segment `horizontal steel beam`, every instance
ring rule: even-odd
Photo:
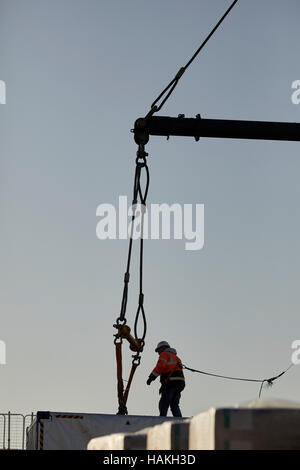
[[[206,119],[202,119],[199,115],[195,118],[186,118],[183,116],[176,117],[156,116],[152,116],[146,119],[142,118],[136,120],[134,130],[135,141],[139,144],[147,144],[150,135],[163,136],[186,136],[195,137],[197,141],[199,137],[216,138],[247,139],[292,141],[300,141],[300,123],[257,121]]]

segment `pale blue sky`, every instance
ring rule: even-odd
[[[231,2],[223,0],[158,1],[132,0],[0,0],[0,79],[7,83],[7,104],[0,106],[1,183],[0,187],[1,233],[1,320],[0,337],[7,345],[7,366],[1,366],[0,411],[28,412],[46,410],[113,413],[117,412],[116,377],[112,326],[119,314],[128,241],[101,241],[96,238],[96,207],[101,203],[117,204],[120,194],[131,199],[136,147],[130,130],[136,118],[144,116],[156,96],[191,56]],[[147,387],[145,382],[156,361],[154,348],[159,340],[169,340],[187,366],[220,373],[263,378],[280,372],[289,365],[292,341],[300,337],[299,322],[300,228],[299,143],[244,141],[178,138],[154,137],[147,146],[151,181],[148,202],[205,204],[205,247],[199,252],[184,251],[184,241],[145,241],[144,291],[148,330],[141,366],[137,370],[128,403],[130,414],[157,414],[158,384]],[[299,79],[300,7],[298,0],[241,0],[184,76],[160,114],[194,116],[198,113],[207,118],[300,121],[300,105],[291,104],[292,82]],[[222,381],[186,372],[187,386],[181,401],[185,417],[213,406],[231,405],[256,397],[259,389],[256,384]],[[299,370],[295,367],[264,395],[299,401]],[[129,325],[133,325],[137,301],[137,253],[135,249],[127,316]],[[128,347],[123,359],[131,364]]]

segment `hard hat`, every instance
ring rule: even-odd
[[[157,352],[159,348],[164,347],[170,347],[169,343],[165,341],[160,341],[162,342],[159,342],[155,350],[155,352]]]

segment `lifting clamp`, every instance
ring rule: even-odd
[[[118,333],[114,335],[117,341],[118,338],[127,339],[130,345],[130,349],[134,352],[141,353],[143,349],[144,342],[143,340],[138,338],[134,338],[131,334],[131,330],[129,326],[126,325],[117,324],[113,325],[117,330],[118,328]]]

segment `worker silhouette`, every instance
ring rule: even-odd
[[[159,403],[160,416],[167,416],[168,409],[170,408],[174,417],[182,417],[181,411],[179,405],[181,393],[185,387],[185,379],[184,377],[182,363],[180,359],[177,355],[177,351],[170,347],[169,343],[165,341],[160,341],[155,350],[159,355],[158,361],[155,367],[151,373],[146,383],[149,385],[160,375],[161,386],[159,392],[161,396]]]

